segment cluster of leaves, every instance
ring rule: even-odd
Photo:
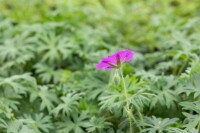
[[[185,0],[168,0],[164,1],[151,0],[147,1],[137,0],[133,1],[129,0],[65,0],[61,1],[43,0],[42,4],[40,0],[29,1],[25,0],[0,0],[0,113],[0,133],[87,133],[125,133],[129,132],[129,123],[126,114],[125,104],[126,100],[123,94],[123,88],[120,80],[116,81],[113,77],[115,72],[97,71],[94,66],[101,58],[118,50],[128,48],[135,51],[135,56],[132,62],[124,66],[124,74],[128,93],[128,97],[135,120],[132,125],[134,132],[151,133],[198,133],[200,129],[200,31],[200,17],[198,17],[200,4],[198,0],[189,1]]]

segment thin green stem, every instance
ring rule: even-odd
[[[143,121],[143,117],[139,110],[138,111],[141,121]]]
[[[137,109],[140,119],[143,123],[144,120],[143,117],[140,111],[138,110],[140,109]],[[143,126],[142,128],[144,128]]]
[[[129,118],[129,123],[130,129],[130,133],[132,133],[132,121],[130,116],[128,116]]]
[[[129,103],[127,90],[124,78],[121,68],[120,70],[120,74],[122,79],[124,91],[124,93],[126,100],[126,107],[128,107],[127,110],[129,107]]]
[[[126,105],[127,113],[129,121],[130,127],[130,133],[132,133],[132,118],[135,123],[137,125],[136,123],[137,123],[135,118],[133,114],[132,113],[132,109],[128,106],[130,105],[129,102],[127,90],[124,78],[123,74],[121,69],[118,71],[120,71],[120,75],[122,79],[124,91],[124,95],[126,99]],[[138,129],[140,130],[142,129],[138,126],[136,127],[140,128]]]
[[[128,95],[125,82],[123,74],[120,68],[119,72],[120,70],[120,74],[122,79],[124,91],[124,95],[126,99],[126,105],[127,113],[129,121],[130,129],[130,133],[132,133],[132,124],[131,115],[131,111],[129,107],[129,104]]]
[[[184,63],[181,67],[178,72],[178,75],[180,75],[183,71],[186,66],[187,66],[188,60],[190,58],[187,58],[184,62]]]

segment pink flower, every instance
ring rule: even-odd
[[[131,61],[132,57],[133,59],[134,53],[134,52],[128,49],[124,50],[122,50],[115,53],[116,54],[111,55],[106,58],[102,58],[100,63],[96,65],[96,67],[99,71],[100,70],[104,68],[107,70],[110,70],[114,68],[120,68],[120,67],[124,62],[128,62]]]

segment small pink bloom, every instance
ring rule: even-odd
[[[124,62],[128,62],[131,61],[132,57],[133,59],[134,53],[134,52],[128,49],[124,50],[122,50],[115,53],[116,54],[111,55],[106,58],[102,58],[100,63],[96,65],[96,67],[99,71],[100,70],[104,68],[107,70],[110,70],[114,68],[119,68]]]

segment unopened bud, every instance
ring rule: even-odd
[[[114,82],[117,87],[120,83],[120,77],[118,72],[116,71],[114,75]]]

